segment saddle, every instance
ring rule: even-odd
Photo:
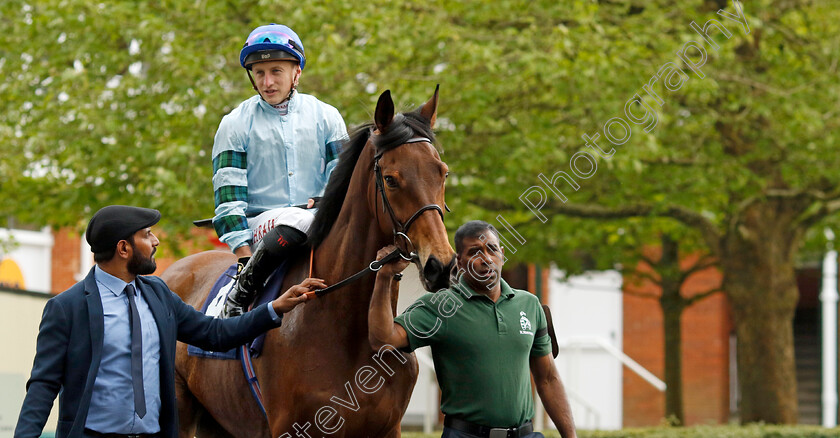
[[[200,311],[211,316],[216,316],[224,303],[227,293],[233,285],[233,280],[237,270],[238,264],[233,264],[216,280]],[[286,272],[287,262],[285,261],[278,266],[254,301],[252,308],[262,305],[276,299],[282,292],[281,287]],[[188,345],[188,354],[201,357],[223,359],[236,359],[236,349],[221,353],[205,351],[196,346]],[[250,354],[256,358],[261,352],[265,334],[260,334],[249,346]]]

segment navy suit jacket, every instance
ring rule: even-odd
[[[26,394],[14,434],[15,438],[38,438],[41,434],[57,394],[59,394],[59,411],[56,438],[82,438],[103,347],[104,320],[100,294],[91,269],[86,278],[66,291],[50,299],[45,306],[37,340],[36,354]],[[223,320],[204,315],[183,302],[160,278],[151,276],[137,276],[137,284],[148,303],[159,330],[160,340],[160,393],[161,401],[160,424],[162,437],[176,438],[178,433],[177,412],[174,383],[176,340],[201,347],[206,350],[225,351],[245,343],[267,330],[279,326],[272,318],[266,306],[260,306],[240,317]]]

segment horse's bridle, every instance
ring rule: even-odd
[[[437,210],[443,222],[444,218],[443,208],[436,204],[429,204],[418,209],[404,224],[398,219],[388,199],[383,182],[384,180],[379,163],[384,151],[380,151],[374,157],[374,169],[376,184],[376,189],[381,196],[383,204],[383,209],[389,214],[391,221],[395,244],[398,249],[402,249],[397,244],[398,237],[404,239],[407,243],[406,249],[400,251],[400,255],[403,259],[411,261],[416,255],[413,251],[413,244],[407,234],[412,224],[427,210]],[[426,142],[432,144],[431,140],[425,137],[413,137],[396,147],[398,147],[408,144]],[[443,207],[450,211],[448,207],[445,203]]]
[[[395,260],[399,257],[407,261],[412,261],[418,256],[413,250],[413,244],[407,234],[410,227],[418,217],[428,210],[436,210],[443,220],[444,214],[442,208],[436,204],[429,204],[418,209],[404,224],[397,218],[389,201],[383,185],[383,178],[379,164],[380,159],[384,151],[377,153],[374,158],[374,170],[376,182],[376,190],[380,193],[383,204],[383,210],[387,211],[391,219],[396,249],[381,259],[372,261],[367,267],[353,275],[323,289],[317,290],[306,294],[321,297],[348,284],[352,283],[373,272],[379,271],[382,266]],[[430,139],[423,137],[414,137],[396,147],[408,144],[425,142],[432,143]],[[405,250],[396,244],[397,238],[404,238],[408,245]],[[445,210],[450,211],[448,207],[444,204]]]

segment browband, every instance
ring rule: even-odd
[[[433,142],[429,139],[425,137],[413,137],[403,143],[406,144],[413,143],[426,142],[431,143]]]
[[[423,137],[412,137],[406,141],[400,144],[400,145],[416,143],[427,142],[431,144],[433,143],[429,138]],[[378,166],[378,161],[386,150],[382,150],[375,154],[376,165]]]

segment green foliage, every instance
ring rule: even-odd
[[[578,438],[833,438],[840,437],[840,429],[830,429],[813,426],[775,426],[754,424],[747,426],[699,426],[684,428],[671,428],[667,427],[636,429],[626,429],[614,431],[578,431]],[[427,434],[408,432],[403,432],[403,438],[437,438],[441,434]],[[559,438],[559,434],[555,431],[544,431],[544,435],[548,438]]]
[[[675,93],[659,88],[665,105],[652,104],[660,120],[649,134],[633,125],[632,137],[609,159],[599,159],[596,176],[580,180],[580,191],[566,190],[571,202],[619,206],[641,201],[662,205],[677,204],[703,213],[720,224],[743,200],[780,181],[794,189],[824,189],[838,184],[836,104],[824,97],[838,94],[837,61],[839,10],[822,1],[776,5],[768,0],[745,3],[751,34],[714,14],[719,6],[731,11],[731,2],[694,0],[675,5],[671,2],[512,1],[452,3],[439,1],[355,2],[324,1],[302,7],[287,2],[178,0],[152,2],[59,0],[7,0],[0,5],[0,31],[0,213],[32,224],[81,227],[92,211],[108,203],[133,203],[163,210],[165,230],[183,234],[192,219],[213,215],[209,154],[220,117],[253,93],[237,58],[246,33],[259,24],[278,21],[291,25],[302,37],[309,58],[300,88],[338,107],[351,127],[370,120],[377,94],[389,87],[403,110],[417,106],[441,83],[438,135],[452,173],[447,202],[454,210],[446,224],[453,228],[471,218],[493,220],[499,212],[529,241],[511,257],[517,260],[554,261],[573,270],[583,268],[581,247],[594,267],[609,267],[622,260],[615,247],[635,248],[661,228],[697,240],[670,221],[596,223],[551,214],[546,225],[536,220],[517,198],[529,187],[539,183],[537,175],[568,169],[570,156],[585,148],[581,135],[601,132],[604,121],[622,114],[625,102],[666,62],[680,63],[675,54],[686,41],[698,38],[687,25],[717,17],[734,33],[730,40],[718,36],[720,51],[709,51],[703,80],[683,66],[690,79]],[[732,122],[751,146],[741,151],[721,124]]]
[[[658,112],[659,124],[648,134],[635,124],[629,142],[617,147],[612,159],[599,159],[597,175],[590,179],[576,178],[582,187],[576,193],[562,182],[558,184],[573,203],[619,207],[630,204],[678,205],[706,216],[723,229],[745,199],[763,195],[768,188],[783,187],[798,191],[826,190],[836,184],[836,155],[830,152],[837,140],[835,130],[828,129],[836,109],[824,95],[826,89],[837,90],[835,56],[828,56],[838,39],[835,15],[822,1],[771,9],[769,1],[745,3],[751,31],[747,36],[738,24],[715,15],[718,4],[732,11],[731,2],[696,2],[683,2],[678,10],[662,3],[604,2],[579,10],[567,5],[545,6],[541,18],[519,29],[545,59],[530,66],[541,73],[550,68],[563,75],[547,82],[544,74],[520,74],[518,65],[503,64],[515,82],[506,84],[512,93],[494,103],[496,117],[462,122],[463,111],[458,111],[456,123],[467,124],[462,135],[456,169],[471,176],[467,188],[460,184],[451,189],[461,201],[525,210],[516,198],[532,185],[539,184],[538,172],[550,177],[556,171],[569,171],[569,156],[585,148],[580,135],[598,133],[609,118],[622,115],[625,102],[642,88],[665,62],[676,62],[689,77],[680,90],[671,92],[655,85],[665,104],[648,103]],[[565,260],[579,248],[610,247],[620,239],[608,231],[611,226],[554,215],[547,207],[548,224],[537,222],[531,214],[509,213],[516,228],[530,240],[520,255],[528,259]],[[698,38],[687,25],[692,21],[703,23],[712,18],[722,21],[733,34],[730,40],[718,36],[719,52],[707,48],[708,57],[701,80],[674,55],[687,41]],[[501,124],[497,131],[469,130],[471,124]],[[639,231],[661,229],[664,223],[646,224]],[[484,80],[462,86],[488,88]],[[601,147],[610,148],[602,134]],[[506,53],[519,53],[512,45]],[[466,96],[460,91],[455,98],[461,100]]]

